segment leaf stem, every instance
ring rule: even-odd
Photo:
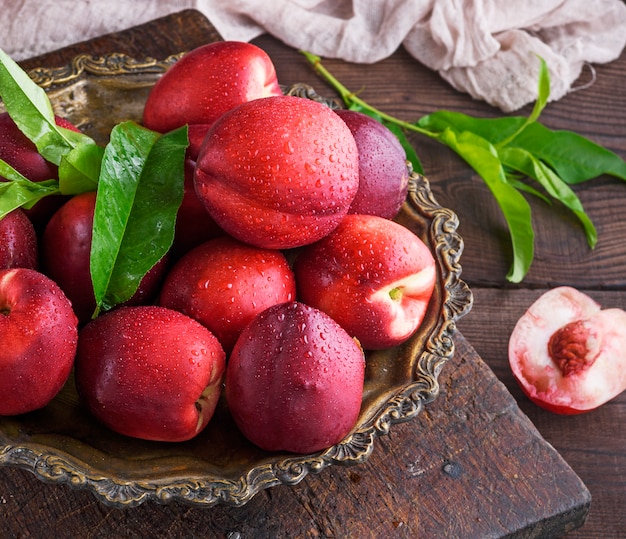
[[[404,129],[416,132],[432,138],[437,138],[436,134],[413,123],[403,121],[376,108],[360,98],[346,87],[328,71],[322,63],[320,57],[306,51],[300,51],[312,65],[317,72],[337,91],[348,108],[353,105],[357,105],[363,109],[378,116],[385,121],[396,125]]]
[[[538,90],[538,97],[531,113],[525,120],[523,124],[513,133],[503,140],[493,145],[498,149],[503,148],[507,146],[521,133],[531,124],[537,121],[547,102],[550,90],[550,79],[547,65],[544,59],[539,57],[540,64]]]

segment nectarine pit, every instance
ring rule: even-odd
[[[597,356],[593,349],[593,345],[595,341],[594,336],[583,320],[576,320],[567,324],[555,332],[551,337],[548,344],[548,351],[550,356],[565,377],[570,376],[590,367],[594,362]]]

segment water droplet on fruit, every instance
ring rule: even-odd
[[[289,140],[285,142],[284,146],[284,150],[287,154],[291,154],[290,155],[294,153],[294,148],[292,142]]]

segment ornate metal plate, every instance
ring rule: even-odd
[[[402,346],[368,354],[362,410],[357,425],[341,443],[315,454],[303,455],[264,452],[247,442],[238,431],[222,401],[207,429],[191,441],[177,444],[141,441],[115,434],[99,424],[82,408],[71,379],[56,398],[44,409],[17,417],[0,417],[0,465],[26,468],[44,482],[65,483],[73,487],[90,490],[103,502],[117,506],[134,506],[151,499],[161,503],[178,500],[199,506],[211,506],[215,504],[243,505],[262,489],[281,484],[296,484],[309,473],[317,473],[331,465],[350,465],[364,462],[375,448],[377,437],[388,433],[393,424],[413,418],[439,394],[438,375],[454,352],[453,336],[456,320],[471,310],[472,294],[460,277],[463,242],[457,232],[458,220],[453,212],[440,206],[433,197],[426,178],[412,172],[409,195],[397,220],[417,233],[433,251],[437,262],[438,280],[425,321],[415,336]],[[48,91],[56,112],[72,121],[100,143],[106,143],[112,125],[127,119],[139,120],[147,94],[156,80],[180,55],[161,61],[147,59],[139,61],[116,53],[103,58],[79,56],[69,65],[56,69],[41,68],[32,71],[31,76]],[[306,98],[329,102],[304,85],[296,85],[284,91]]]

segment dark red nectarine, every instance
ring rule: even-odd
[[[252,442],[263,449],[308,453],[321,450],[341,441],[355,425],[359,414],[363,391],[365,360],[361,348],[337,323],[324,313],[301,303],[291,302],[273,306],[259,314],[242,332],[229,359],[225,384],[225,393],[230,411],[243,434]]]

